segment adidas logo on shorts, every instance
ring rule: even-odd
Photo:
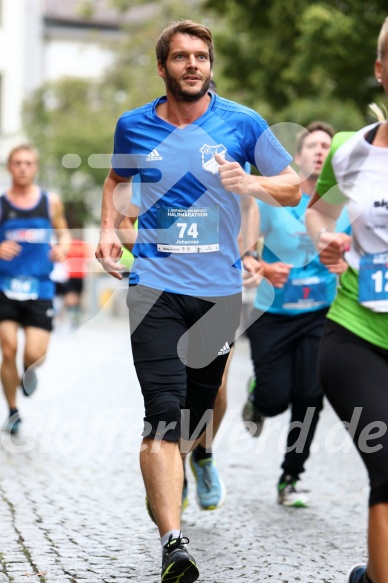
[[[156,148],[155,147],[146,158],[146,161],[152,161],[159,160],[163,160],[162,156],[160,156],[160,155]]]
[[[218,355],[224,355],[230,353],[230,349],[231,350],[229,345],[227,341],[218,353]]]

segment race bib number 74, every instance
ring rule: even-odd
[[[161,252],[176,253],[196,253],[213,252],[219,250],[219,207],[199,208],[193,207],[187,208],[160,207],[157,213],[157,250]]]

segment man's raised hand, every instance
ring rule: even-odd
[[[249,193],[249,187],[252,177],[246,173],[239,163],[235,162],[228,162],[224,157],[219,154],[215,154],[215,160],[220,165],[218,169],[222,185],[225,189],[239,195],[244,195]]]

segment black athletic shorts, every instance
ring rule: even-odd
[[[129,287],[127,301],[129,312],[133,358],[145,403],[145,423],[143,436],[177,442],[179,438],[192,439],[198,437],[206,428],[222,378],[224,370],[240,319],[241,307],[241,294],[216,298],[200,298],[157,290],[139,285]]]
[[[270,312],[263,313],[254,308],[250,316],[252,323],[248,329],[247,334],[250,341],[251,354],[256,382],[254,393],[255,404],[264,416],[271,417],[278,415],[287,410],[290,404],[296,407],[305,406],[321,409],[322,405],[323,393],[319,383],[317,365],[319,346],[326,318],[327,308],[294,315],[275,314]]]
[[[56,295],[64,296],[65,295],[72,292],[81,295],[83,290],[83,279],[79,278],[69,278],[66,282],[62,283],[58,282],[56,284]]]
[[[17,322],[23,327],[36,327],[52,332],[52,321],[54,313],[52,300],[25,300],[23,301],[10,299],[2,292],[0,292],[0,321],[4,321],[8,320]]]

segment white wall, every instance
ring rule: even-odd
[[[1,98],[0,157],[0,191],[8,184],[8,176],[4,168],[4,164],[9,151],[13,147],[26,139],[22,130],[22,103],[32,90],[38,87],[42,81],[42,45],[41,22],[41,0],[2,0],[2,10],[0,28],[0,74],[2,78]]]
[[[75,76],[85,78],[98,78],[112,62],[113,56],[108,43],[117,39],[117,33],[103,32],[91,29],[87,30],[81,28],[71,29],[59,25],[46,29],[44,23],[45,0],[1,0],[2,10],[0,25],[0,74],[2,79],[0,140],[0,192],[8,180],[7,174],[4,169],[4,162],[10,149],[15,145],[25,140],[22,130],[22,105],[24,100],[45,81],[58,79],[63,76]]]
[[[60,40],[50,39],[46,41],[44,53],[44,75],[46,80],[54,80],[64,76],[74,76],[84,78],[94,78],[98,77],[111,65],[113,58],[111,51],[107,50],[96,42],[89,42],[73,40]]]
[[[25,0],[18,0],[17,2],[10,0],[3,0],[3,5],[2,22],[0,26],[0,73],[2,77],[1,122],[1,129],[2,139],[0,143],[0,151],[2,152],[8,148],[8,141],[14,134],[20,132],[20,111],[21,105],[24,95],[24,62],[25,40],[24,34],[25,22]]]

